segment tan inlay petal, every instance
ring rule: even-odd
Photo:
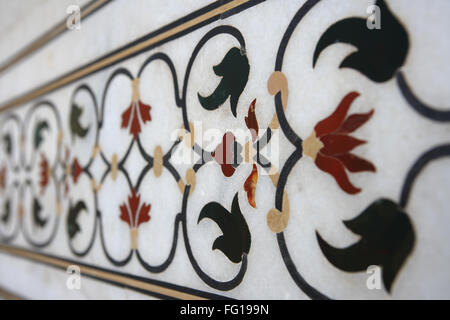
[[[60,216],[62,212],[62,208],[60,202],[58,201],[56,201],[56,215],[59,216]]]
[[[277,168],[273,166],[272,166],[269,171],[268,173],[270,178],[272,182],[275,187],[277,186],[280,174],[279,173]]]
[[[68,178],[71,174],[72,172],[72,167],[70,163],[66,163],[65,169],[65,173]]]
[[[18,205],[18,215],[20,219],[24,216],[24,208],[22,203],[20,202]]]
[[[95,158],[100,151],[100,146],[96,144],[97,145],[94,145],[92,152],[92,158]]]
[[[135,78],[132,82],[132,102],[138,102],[140,100],[139,83],[139,78]]]
[[[181,193],[184,194],[185,186],[184,181],[180,178],[178,182],[178,187]]]
[[[117,178],[118,172],[118,162],[117,155],[115,154],[113,154],[111,161],[111,177],[114,182]]]
[[[57,137],[58,143],[61,143],[63,141],[63,137],[64,137],[63,131],[59,131],[58,134],[58,139]]]
[[[242,150],[241,155],[242,156],[245,163],[253,164],[254,162],[254,157],[257,153],[256,149],[253,147],[253,143],[252,141],[248,141],[244,146]]]
[[[283,195],[282,210],[282,212],[281,212],[275,208],[274,208],[270,210],[269,211],[267,215],[267,224],[268,226],[274,233],[278,233],[283,231],[287,226],[289,220],[290,212],[290,206],[286,190]]]
[[[195,188],[196,182],[196,176],[195,171],[191,168],[189,168],[186,173],[186,184],[190,186],[189,196],[190,196]]]
[[[94,180],[96,179],[91,179],[91,187],[93,191],[98,192],[100,190],[101,186],[101,184],[96,184],[98,183]]]
[[[316,134],[314,130],[313,131],[309,137],[305,140],[304,140],[302,145],[303,147],[303,154],[310,157],[314,160],[315,160],[320,149],[324,147],[323,143],[316,137]]]
[[[130,231],[130,245],[131,249],[137,249],[138,247],[138,229],[136,228],[131,228]]]
[[[161,176],[163,168],[163,154],[161,146],[157,145],[154,150],[153,161],[153,169],[155,177],[157,177]]]

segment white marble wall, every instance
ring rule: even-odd
[[[267,0],[226,18],[211,22],[174,39],[78,79],[0,113],[0,169],[6,168],[5,186],[0,191],[0,215],[9,201],[11,215],[0,223],[2,246],[0,252],[0,286],[32,299],[118,299],[153,298],[151,293],[143,294],[82,275],[81,290],[69,290],[66,285],[68,275],[62,270],[6,252],[12,247],[163,282],[205,292],[240,299],[301,299],[326,297],[336,299],[448,299],[450,295],[449,207],[447,198],[450,185],[449,154],[450,133],[449,96],[450,67],[447,62],[450,43],[445,31],[449,29],[450,1],[394,0],[385,1],[399,26],[407,35],[410,47],[403,53],[393,47],[381,69],[394,65],[393,75],[382,81],[357,68],[338,68],[344,59],[359,47],[348,42],[364,31],[354,28],[335,36],[336,43],[325,48],[313,68],[313,55],[320,38],[333,24],[352,17],[367,18],[367,9],[374,1],[348,0]],[[70,75],[92,61],[206,5],[213,1],[115,1],[81,22],[81,29],[66,32],[0,75],[0,105],[63,75]],[[190,154],[196,162],[200,158],[185,140],[178,144],[169,163],[158,177],[156,146],[167,155],[185,121],[192,122],[195,142],[209,153],[215,149],[226,131],[249,133],[245,122],[250,104],[256,97],[255,111],[260,137],[270,126],[273,136],[268,146],[260,152],[272,161],[271,177],[259,163],[253,208],[243,187],[253,166],[242,162],[231,177],[225,177],[215,160],[196,169],[194,161],[176,161],[181,152]],[[306,141],[319,121],[331,115],[349,92],[359,92],[347,115],[375,112],[352,136],[368,142],[351,151],[373,164],[377,171],[346,172],[351,183],[362,191],[354,194],[339,186],[333,176],[323,170],[305,153]],[[18,6],[2,1],[2,15],[9,11],[22,18],[4,24],[9,31],[0,37],[0,62],[65,17],[65,7],[73,2],[34,1]],[[222,81],[213,71],[232,47],[242,47],[235,34],[242,34],[250,70],[247,83],[238,101],[236,116],[231,113],[230,99],[214,111],[204,109],[197,95],[208,96]],[[229,212],[236,193],[242,215],[250,233],[252,243],[240,262],[233,262],[222,250],[210,248],[223,231],[211,219],[197,220],[206,203],[216,202]],[[139,225],[137,239],[130,237],[130,226],[120,218],[122,205],[133,211],[127,201],[137,184],[141,205],[150,204],[150,220]],[[137,99],[137,90],[141,102],[151,106],[149,122],[141,110],[139,144],[127,128],[121,128],[124,111]],[[359,269],[352,272],[333,262],[318,242],[317,233],[332,247],[343,249],[368,240],[370,245],[341,262]],[[363,236],[352,232],[343,222],[359,217],[365,209],[380,199],[388,199],[397,204],[395,213],[381,205],[371,220],[357,225],[368,230]],[[381,279],[380,289],[368,289],[368,265],[380,265],[382,277],[397,254],[400,262],[392,282]],[[173,76],[166,62],[157,59],[146,66],[140,75],[137,89],[124,73],[111,77],[121,67],[136,78],[146,59],[161,52],[173,63],[179,92],[175,94]],[[237,31],[215,35],[202,46],[192,64],[184,98],[182,94],[187,67],[198,42],[214,28]],[[86,207],[76,219],[81,230],[70,239],[67,229],[70,209],[81,199]],[[304,9],[306,14],[295,27],[284,51],[282,69],[275,65],[287,28]],[[86,135],[73,137],[70,119],[74,103],[82,107],[79,125],[88,129]],[[379,52],[361,61],[364,68],[380,62],[388,40],[381,36]],[[393,34],[389,13],[382,10],[380,35]],[[224,216],[232,224],[230,238],[246,237],[240,232],[243,223]],[[269,218],[276,208],[284,223],[276,235]],[[401,72],[418,101],[411,101],[398,83]],[[268,84],[274,70],[282,72],[280,79],[277,90],[269,93]],[[156,266],[168,261],[167,267],[157,272],[145,268],[136,255],[136,247],[144,262]],[[48,183],[41,186],[43,156],[50,166]],[[37,144],[36,128],[45,121],[48,125],[40,131],[42,142]],[[407,203],[403,203],[400,194],[412,183]],[[75,159],[85,170],[77,176],[73,164]],[[10,134],[12,151],[8,153],[4,135]],[[394,58],[406,53],[405,60],[395,66]],[[34,198],[42,208],[33,216]],[[277,111],[273,94],[280,91]],[[180,192],[191,183],[192,194]],[[424,154],[426,164],[423,168],[417,162]],[[242,147],[251,139],[237,139]],[[276,112],[282,129],[276,130]],[[406,178],[417,170],[413,182]],[[142,151],[153,159],[149,165]],[[288,198],[280,205],[284,192]],[[83,87],[87,85],[95,99]],[[174,245],[174,227],[178,240]],[[232,280],[228,287],[220,283]],[[218,132],[214,139],[207,135]],[[169,258],[173,246],[173,259]]]

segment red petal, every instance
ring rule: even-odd
[[[374,165],[370,162],[357,156],[350,153],[346,153],[341,155],[333,156],[343,163],[344,166],[351,172],[362,172],[367,171],[376,172],[376,169]]]
[[[252,141],[255,142],[257,138],[259,130],[258,124],[255,112],[255,109],[256,99],[254,99],[249,107],[248,111],[248,115],[249,116],[245,117],[245,122],[248,129],[250,129],[252,136]]]
[[[1,189],[5,189],[6,185],[6,167],[3,167],[0,171],[0,187]]]
[[[83,170],[80,165],[77,159],[78,158],[75,158],[73,164],[73,180],[75,184],[76,184],[79,177]]]
[[[129,124],[131,114],[133,107],[134,102],[132,102],[128,108],[123,112],[121,117],[122,119],[121,128],[127,128]]]
[[[41,177],[40,183],[41,189],[41,193],[43,193],[49,181],[49,167],[48,162],[44,154],[41,154],[40,173],[40,179]]]
[[[150,114],[151,106],[143,103],[140,100],[139,103],[139,110],[143,123],[148,122],[146,121],[151,121],[151,116]]]
[[[136,225],[137,228],[141,223],[147,222],[151,219],[150,218],[149,212],[151,208],[151,204],[147,205],[144,203],[141,208],[140,211]]]
[[[134,109],[134,110],[132,122],[130,130],[135,140],[137,137],[137,136],[141,131],[141,129],[138,116],[137,108]]]
[[[335,179],[341,189],[350,194],[355,194],[360,192],[361,190],[360,188],[356,188],[349,180],[344,168],[343,164],[338,160],[334,158],[324,156],[319,153],[318,152],[315,162],[318,168],[325,172],[331,174]]]
[[[221,167],[223,173],[226,177],[230,177],[234,174],[235,170],[232,165],[233,163],[233,144],[235,140],[234,134],[230,132],[226,132],[223,137],[222,142],[216,148],[212,154],[212,156],[215,160]]]
[[[235,168],[230,164],[222,164],[221,167],[222,172],[225,177],[230,177],[234,174],[235,170]]]
[[[128,197],[128,200],[132,216],[132,220],[134,223],[136,216],[137,212],[140,201],[140,196],[137,196],[135,188],[134,189],[133,187],[131,196]]]
[[[336,109],[333,114],[318,123],[315,127],[316,136],[320,137],[326,134],[329,134],[335,131],[342,125],[350,107],[352,103],[360,94],[356,92],[351,92],[344,97],[339,105]]]
[[[128,210],[125,204],[124,204],[120,206],[121,216],[120,214],[120,219],[129,224],[130,228],[132,226],[130,221],[130,217],[128,211]]]
[[[244,190],[246,191],[249,204],[254,208],[256,208],[255,197],[255,192],[258,179],[258,173],[257,166],[253,163],[253,168],[251,173],[246,180],[244,184]]]
[[[370,112],[362,114],[354,114],[348,117],[345,121],[341,127],[337,132],[337,133],[346,134],[353,132],[363,125],[366,122],[370,119],[374,112],[373,108]]]
[[[322,153],[329,156],[334,156],[340,154],[346,153],[352,150],[358,146],[362,144],[366,143],[366,141],[360,140],[355,138],[351,136],[338,134],[330,134],[332,135],[327,135],[320,138],[324,146],[320,151]]]

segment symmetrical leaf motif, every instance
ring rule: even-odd
[[[11,200],[7,199],[4,204],[3,212],[0,219],[5,224],[9,221],[11,214],[11,210],[10,201]]]
[[[12,143],[12,139],[10,134],[6,134],[3,136],[3,140],[5,147],[5,153],[11,156],[12,152],[13,145]]]
[[[137,228],[142,223],[150,221],[150,217],[149,213],[151,208],[151,204],[142,203],[142,205],[140,205],[141,202],[140,197],[137,193],[135,188],[133,188],[131,196],[128,197],[128,207],[125,203],[120,206],[120,213],[121,211],[120,219],[128,224],[132,228]]]
[[[35,149],[38,149],[44,139],[43,136],[43,132],[44,130],[48,130],[50,129],[47,121],[45,120],[39,120],[35,128],[34,137],[34,145]]]
[[[212,250],[218,249],[226,255],[230,261],[237,263],[241,262],[244,253],[248,254],[250,249],[251,241],[251,235],[246,221],[239,207],[238,194],[237,192],[233,199],[231,211],[230,212],[217,202],[210,202],[203,207],[199,215],[197,223],[206,218],[208,218],[215,222],[219,227],[223,234],[215,240],[212,246]]]
[[[141,125],[139,121],[141,120],[144,125],[147,122],[152,120],[150,112],[151,106],[144,103],[140,101],[135,101],[131,102],[130,106],[122,113],[121,118],[122,119],[121,126],[124,129],[129,127],[130,134],[132,134],[134,139],[136,139],[138,135],[141,131]]]
[[[342,190],[350,194],[357,194],[362,190],[354,186],[349,179],[346,170],[354,173],[367,171],[372,172],[376,172],[375,166],[369,161],[354,155],[351,151],[360,145],[366,143],[366,141],[360,140],[350,135],[368,121],[374,113],[374,110],[361,114],[354,114],[347,116],[349,110],[353,102],[360,94],[356,92],[351,92],[344,97],[334,112],[329,116],[317,123],[312,134],[303,142],[304,153],[311,157],[319,169],[332,175]]]
[[[42,207],[37,198],[34,198],[33,201],[33,205],[32,212],[33,220],[34,224],[38,226],[39,227],[44,227],[46,224],[48,220],[48,218],[43,218],[40,216],[42,209]]]
[[[349,68],[357,70],[373,81],[378,82],[384,82],[389,80],[394,76],[396,72],[405,62],[409,47],[408,35],[405,29],[389,9],[384,0],[377,0],[376,5],[380,8],[381,20],[382,22],[381,29],[369,29],[367,26],[367,20],[362,18],[350,18],[339,21],[327,29],[321,37],[316,46],[313,59],[313,67],[315,67],[318,59],[323,50],[329,46],[338,43],[346,43],[355,46],[358,50],[352,53],[341,63],[340,68]]]
[[[317,237],[321,250],[330,263],[342,270],[350,272],[366,271],[369,266],[374,265],[378,265],[382,267],[382,274],[384,286],[389,293],[396,276],[414,247],[415,237],[413,226],[408,216],[401,207],[391,200],[385,199],[379,199],[373,203],[358,216],[352,220],[343,222],[348,229],[361,236],[361,239],[356,243],[346,248],[341,249],[330,246],[317,232]]]
[[[79,215],[82,211],[86,211],[86,213],[88,213],[86,205],[82,200],[80,200],[74,205],[76,206],[72,206],[72,202],[69,203],[69,209],[67,219],[67,230],[70,239],[73,239],[77,233],[81,231],[81,229],[77,221],[77,219]]]
[[[77,136],[81,138],[85,137],[88,132],[90,128],[90,126],[88,126],[84,128],[80,122],[80,118],[83,112],[83,109],[75,103],[73,103],[71,109],[69,118],[70,120],[70,130],[72,134],[72,141]]]
[[[204,97],[198,93],[198,99],[203,108],[207,110],[214,110],[218,108],[230,97],[231,112],[235,118],[236,116],[238,100],[247,83],[249,74],[250,67],[247,56],[241,52],[240,48],[234,47],[229,50],[220,64],[213,67],[214,73],[218,76],[222,77],[222,79],[212,94],[207,97]]]

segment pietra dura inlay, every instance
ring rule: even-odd
[[[443,108],[448,93],[421,89],[436,76],[448,82],[450,74],[426,73],[426,78],[410,76],[423,59],[422,45],[433,43],[422,36],[434,28],[429,16],[414,20],[420,10],[450,10],[449,2],[436,3],[379,0],[357,3],[333,0],[218,1],[64,75],[55,74],[51,82],[37,82],[36,89],[24,88],[21,95],[0,100],[0,252],[64,270],[69,264],[80,264],[84,276],[106,283],[161,298],[301,298],[322,299],[359,298],[372,299],[450,297],[446,224],[450,221],[446,196],[449,190],[450,110]],[[374,4],[381,19],[381,28],[371,27],[366,8]],[[381,287],[374,291],[368,285],[378,274]],[[446,37],[435,50],[450,50],[450,43]],[[443,280],[435,282],[432,276],[418,277],[432,273]],[[411,22],[426,26],[421,33]],[[426,67],[444,62],[427,60]],[[129,3],[107,4],[127,8]],[[48,268],[40,272],[61,272]],[[374,275],[367,271],[377,265]]]

